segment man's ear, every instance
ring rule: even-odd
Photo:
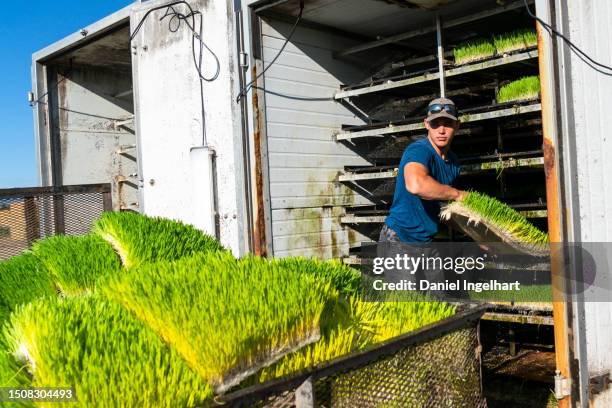
[[[427,130],[430,130],[430,126],[428,121],[425,118],[424,121],[424,125]]]
[[[455,131],[459,129],[461,124],[458,120],[457,122],[456,120],[455,125],[454,127]]]

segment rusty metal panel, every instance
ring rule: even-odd
[[[361,124],[354,115],[340,104],[332,100],[320,101],[308,101],[285,98],[267,93],[265,99],[266,133],[270,199],[272,222],[272,237],[275,256],[301,255],[325,258],[339,258],[347,254],[350,245],[354,245],[363,238],[345,230],[340,221],[345,206],[369,202],[338,182],[338,174],[348,165],[365,165],[366,161],[344,146],[335,142],[332,137],[334,130],[345,124]],[[264,82],[266,89],[279,93],[302,97],[331,97],[341,84],[358,78],[361,73],[342,62],[333,59],[332,53],[339,48],[353,45],[351,40],[300,27],[275,64],[266,72]],[[282,46],[290,25],[276,21],[264,20],[262,26],[263,65],[267,66]]]

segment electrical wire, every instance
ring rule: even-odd
[[[524,2],[528,15],[537,21],[551,33],[561,38],[578,57],[584,62],[596,71],[608,76],[612,76],[612,72],[607,72],[601,69],[609,70],[612,71],[612,67],[598,62],[591,57],[585,52],[576,45],[568,38],[533,13],[530,8],[527,0],[524,0]]]
[[[132,41],[140,30],[149,16],[154,12],[162,9],[166,9],[164,15],[158,20],[161,21],[169,17],[168,24],[169,31],[174,33],[178,31],[182,23],[185,23],[192,33],[192,55],[193,61],[199,76],[203,81],[211,82],[217,79],[220,73],[220,62],[217,56],[202,39],[202,14],[198,11],[194,11],[190,4],[184,0],[180,0],[149,9],[141,19],[136,27],[130,36],[130,41]],[[215,60],[215,71],[213,75],[209,77],[204,76],[202,72],[202,68],[203,52],[205,48]],[[189,11],[186,15],[176,10],[176,5],[184,5]],[[199,33],[196,29],[196,16],[199,16]],[[199,44],[199,56],[196,56],[196,40]]]
[[[183,22],[185,23],[192,33],[192,56],[193,62],[199,77],[199,81],[202,125],[202,139],[203,146],[208,146],[207,142],[206,125],[206,116],[204,94],[204,81],[211,82],[217,79],[220,74],[220,62],[217,56],[206,43],[202,40],[203,32],[203,18],[202,13],[198,11],[194,11],[190,4],[181,0],[155,7],[148,10],[142,18],[130,36],[130,41],[132,41],[140,30],[148,17],[154,12],[165,8],[165,14],[158,20],[161,21],[168,19],[168,30],[173,33],[177,32]],[[215,61],[216,68],[214,74],[207,78],[202,71],[204,49],[211,54]],[[173,6],[184,5],[189,11],[186,15],[180,12]],[[196,54],[196,40],[199,44],[199,52]],[[198,28],[196,32],[196,16]]]
[[[289,33],[282,46],[276,55],[272,60],[257,76],[241,89],[236,99],[236,102],[239,103],[242,98],[246,96],[249,91],[255,87],[253,84],[276,62],[293,36],[298,25],[301,20],[304,8],[304,1],[300,0],[300,10],[295,22],[292,27]],[[271,93],[271,90],[266,92]]]
[[[303,97],[284,94],[253,85],[250,89],[255,89],[260,90],[266,93],[270,94],[284,98],[289,99],[301,101],[333,101],[336,99],[333,97]]]

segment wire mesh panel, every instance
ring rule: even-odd
[[[444,407],[467,407],[472,408],[487,407],[482,393],[480,370],[480,351],[478,331],[478,319],[484,310],[477,308],[462,313],[409,335],[401,337],[374,349],[352,355],[293,378],[273,382],[237,392],[226,397],[223,402],[229,406],[244,407],[291,408],[319,407],[324,408],[395,407],[399,408]],[[312,387],[312,403],[304,405],[296,404],[296,396],[309,381]]]
[[[112,209],[110,184],[88,185],[8,189],[0,190],[0,259],[5,259],[18,254],[30,247],[33,242],[39,239],[56,234],[77,235],[87,234],[90,230],[93,222],[103,211]]]

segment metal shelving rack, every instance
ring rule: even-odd
[[[343,86],[333,95],[336,100],[360,113],[366,124],[358,126],[344,126],[333,134],[333,139],[357,152],[370,162],[371,166],[347,167],[337,180],[374,202],[370,207],[346,207],[340,222],[348,228],[357,230],[375,240],[388,212],[392,199],[399,160],[406,146],[423,134],[423,116],[412,110],[412,116],[386,120],[374,119],[359,103],[365,101],[378,101],[377,107],[400,96],[413,105],[424,104],[437,96],[460,97],[464,95],[476,95],[476,102],[468,108],[460,110],[461,128],[452,150],[463,150],[461,179],[467,184],[476,182],[479,188],[485,178],[501,199],[514,194],[519,202],[508,203],[532,221],[541,220],[544,227],[547,214],[546,205],[540,193],[510,194],[517,183],[523,187],[541,176],[541,183],[535,183],[534,191],[544,187],[543,166],[544,162],[541,146],[531,146],[536,139],[541,137],[540,100],[500,103],[486,96],[498,91],[500,84],[498,72],[507,79],[516,72],[533,70],[537,72],[538,52],[535,46],[462,65],[456,65],[448,59],[453,52],[444,49],[443,36],[450,27],[457,33],[466,24],[491,17],[504,18],[504,13],[516,13],[525,3],[521,0],[444,22],[437,15],[435,24],[350,48],[335,55],[341,58],[428,34],[436,35],[436,49],[429,55],[401,58],[391,64],[391,69],[381,69],[387,75],[379,78],[374,75],[367,80]],[[344,260],[348,264],[359,265],[368,261],[359,257],[359,246],[355,246]],[[439,81],[436,93],[422,91],[425,87],[431,87],[433,81]],[[488,145],[488,151],[469,151],[476,145]],[[526,143],[529,147],[520,148],[520,143]],[[454,232],[444,231],[452,237]],[[527,182],[519,177],[529,178]]]

